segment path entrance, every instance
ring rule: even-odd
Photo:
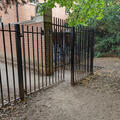
[[[53,18],[53,22],[45,22],[45,25],[42,29],[37,26],[28,26],[19,24],[15,24],[4,25],[2,22],[2,26],[0,30],[1,37],[0,39],[1,43],[0,52],[0,107],[7,104],[11,104],[12,101],[17,102],[20,98],[20,100],[24,101],[25,96],[29,96],[28,95],[47,88],[60,83],[60,82],[70,80],[71,85],[75,85],[79,81],[89,75],[93,73],[94,41],[94,30],[81,26],[71,27],[70,28],[66,22],[58,18]]]
[[[65,81],[57,86],[50,89],[48,89],[44,92],[38,93],[35,95],[28,97],[28,101],[27,104],[21,103],[13,107],[9,108],[10,110],[11,111],[6,110],[6,114],[4,118],[1,120],[8,120],[12,119],[17,120],[19,119],[24,120],[24,119],[29,120],[119,120],[120,118],[120,86],[120,59],[116,58],[97,58],[99,59],[95,59],[95,70],[95,74],[93,77],[83,81],[83,84],[79,84],[73,87]],[[0,113],[1,116],[4,113]],[[67,81],[70,81],[70,77],[69,80]]]

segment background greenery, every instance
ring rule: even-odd
[[[95,55],[96,57],[107,56],[120,56],[120,1],[118,0],[115,1],[111,0],[106,0],[106,3],[103,9],[103,16],[102,20],[98,21],[97,21],[94,19],[93,19],[89,21],[89,26],[96,28],[96,32],[95,47]]]
[[[45,0],[45,2],[39,6],[38,13],[40,13],[40,14],[47,10],[47,8],[52,8],[56,7],[56,3],[60,5],[60,7],[66,7],[68,10],[69,8],[69,16],[68,20],[69,26],[85,25],[85,26],[87,25],[96,29],[95,48],[95,53],[96,57],[107,56],[120,56],[120,0]],[[9,4],[13,2],[18,0],[6,0],[6,3]],[[25,1],[23,0],[22,0],[23,2]],[[11,2],[9,1],[13,1]]]
[[[69,26],[86,25],[91,27],[95,29],[96,30],[95,47],[95,55],[96,57],[107,56],[120,56],[120,0],[49,0],[43,4],[41,5],[39,11],[37,12],[41,13],[41,11],[45,11],[47,8],[51,8],[55,7],[56,3],[63,7],[63,6],[69,9],[69,15],[68,22]]]

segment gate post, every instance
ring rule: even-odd
[[[51,72],[53,72],[52,63],[52,58],[53,60],[52,55],[52,9],[47,9],[47,10],[44,14],[44,26],[45,38],[44,36],[45,44],[45,69],[46,75],[50,75],[54,73]]]
[[[90,74],[93,74],[93,67],[94,55],[94,30],[92,29],[90,33],[91,33],[90,36],[90,43],[91,47],[89,48],[91,48],[90,51],[91,49],[90,55],[91,53],[90,57],[91,55],[90,60]]]
[[[71,40],[71,85],[74,85],[75,84],[74,79],[74,48],[75,34],[75,28],[73,26],[71,36],[72,37]]]
[[[21,45],[20,32],[20,25],[19,24],[15,24],[15,32],[16,46],[17,62],[18,73],[18,77],[19,91],[20,98],[23,102],[24,98],[24,91],[23,78],[23,74],[22,61],[22,54]]]

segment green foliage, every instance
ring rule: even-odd
[[[95,49],[96,51],[95,55],[98,57],[109,55],[115,55],[120,56],[120,6],[119,1],[115,3],[111,1],[107,3],[105,8],[104,9],[103,14],[104,16],[102,20],[100,21],[95,22],[94,20],[91,20],[90,26],[91,25],[95,26],[96,24],[97,33]],[[93,23],[94,21],[94,25]]]
[[[70,26],[82,24],[83,25],[87,25],[87,24],[89,20],[89,19],[93,19],[93,18],[97,20],[101,20],[103,18],[103,14],[104,0],[84,0],[86,1],[81,0],[77,0],[76,4],[73,5],[71,9],[72,9],[72,12],[69,17],[68,21]]]
[[[120,55],[120,0],[49,0],[41,5],[40,5],[39,9],[39,13],[41,13],[45,11],[49,8],[53,8],[56,7],[56,3],[60,5],[60,7],[64,7],[64,6],[70,10],[68,21],[69,26],[76,26],[81,24],[84,25],[88,25],[92,27],[95,27],[97,31],[96,43],[95,47],[96,53],[94,54],[98,57],[105,56],[106,54],[111,55]]]
[[[119,41],[116,37],[118,36],[114,36],[108,37],[109,36],[105,37],[101,38],[103,37],[96,37],[95,50],[95,56],[98,57],[109,55],[113,55],[118,56],[120,55],[120,35],[119,37]]]
[[[94,19],[99,20],[103,18],[103,14],[104,0],[48,0],[48,1],[43,3],[38,12],[41,13],[42,13],[48,9],[48,8],[52,8],[56,7],[56,3],[60,5],[60,7],[65,7],[69,9],[70,9],[70,14],[68,20],[69,25],[71,26],[75,25],[74,26],[82,24],[83,25],[87,25],[87,24],[89,20],[89,19],[96,18]]]
[[[96,57],[106,56],[107,54],[107,56],[114,55],[120,56],[120,1],[118,0],[105,0],[105,7],[103,9],[103,16],[104,16],[102,20],[98,21],[95,19],[90,19],[90,21],[88,23],[89,26],[96,28],[97,33],[96,36],[97,36],[96,39],[95,50],[96,54],[95,52]]]

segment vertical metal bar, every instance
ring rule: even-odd
[[[19,24],[15,24],[15,31],[16,31],[15,35],[16,41],[16,45],[17,59],[18,75],[19,88],[20,98],[23,102],[24,99],[24,91],[23,78],[23,73],[22,62],[22,58],[21,45],[20,32],[20,25]]]
[[[87,56],[86,54],[87,62],[86,60],[87,66],[86,65],[87,69],[86,67],[87,76],[88,74],[88,69],[89,71],[88,67],[89,68],[88,64],[89,66],[89,53],[88,55],[89,51],[89,47],[88,46],[89,46],[88,37],[89,36],[88,27],[87,28],[87,36],[86,43],[87,45],[86,44],[87,48],[86,47]]]
[[[55,84],[57,81],[57,30],[55,30]]]
[[[42,27],[41,29],[41,58],[42,70],[42,88],[44,88],[44,84],[43,71],[43,45],[42,32]]]
[[[56,82],[58,82],[58,79],[57,79],[59,71],[58,73],[58,25],[57,27],[58,23],[58,19],[56,17]]]
[[[53,37],[53,74],[54,78],[53,76],[54,81],[53,79],[54,83],[55,83],[56,76],[55,78],[56,74],[55,67],[55,34],[56,36],[55,29],[56,31],[55,26],[55,17],[53,20],[53,30],[54,28],[53,34],[54,32]]]
[[[61,68],[61,80],[63,80],[63,31],[61,29],[61,64],[60,62]]]
[[[63,32],[63,80],[65,80],[65,32]]]
[[[80,71],[82,71],[82,28],[80,26]]]
[[[63,30],[63,45],[64,57],[64,65],[63,76],[63,80],[65,80],[65,71],[66,67],[65,69],[66,65],[66,54],[65,53],[66,41],[64,29],[65,29],[64,20],[62,20]]]
[[[36,91],[36,84],[35,71],[35,50],[34,46],[35,48],[34,43],[34,30],[32,25],[32,43],[33,47],[32,45],[33,49],[33,65],[34,77],[34,91]]]
[[[72,37],[71,40],[71,85],[74,85],[74,48],[75,34],[75,28],[73,26],[71,36]]]
[[[89,39],[90,39],[89,30],[88,28],[87,33],[88,31],[87,42],[87,71],[89,74],[89,58],[90,54],[89,56],[90,52],[89,53],[90,49],[89,51],[90,44]]]
[[[62,79],[62,64],[63,60],[62,62],[63,56],[63,52],[62,45],[63,39],[62,34],[63,36],[62,31],[62,22],[60,18],[60,50],[61,48],[60,53],[61,51],[60,56],[60,62],[61,74],[61,81]]]
[[[80,67],[79,60],[79,27],[77,27],[77,71],[79,71],[79,65]],[[77,74],[78,74],[78,73],[77,72]]]
[[[57,54],[58,60],[58,84],[59,82],[59,60],[60,54],[59,55],[60,51],[59,41],[60,43],[59,39],[57,39],[58,41],[58,47],[56,48],[58,48],[57,52],[58,56]],[[60,33],[59,28],[60,28],[59,23],[59,17],[58,19],[58,34],[60,37]]]
[[[29,27],[27,25],[27,36],[28,48],[28,56],[29,68],[29,77],[30,89],[30,93],[31,91],[31,66],[30,63],[31,65],[30,61],[31,57],[30,56],[30,47],[29,34]]]
[[[77,29],[75,27],[75,33],[74,46],[74,83],[76,81],[77,73],[77,43],[76,45],[77,39]]]
[[[11,54],[12,66],[13,80],[14,94],[14,98],[16,102],[16,90],[15,81],[15,77],[14,64],[13,53],[12,40],[11,31],[11,27],[9,23],[9,32],[10,44]]]
[[[87,50],[86,52],[86,46],[87,42],[86,41],[87,36],[86,27],[85,29],[85,34],[84,45],[85,57],[85,75],[86,73],[86,54]]]
[[[23,43],[22,41],[23,45],[23,52],[24,64],[24,73],[25,85],[25,91],[27,95],[27,82],[26,69],[26,59],[25,52],[26,54],[25,50],[25,46],[24,33],[24,26],[22,24],[22,33]]]
[[[79,64],[81,64],[81,68],[80,69],[82,73],[83,62],[83,58],[82,57],[83,53],[82,48],[82,34],[83,36],[82,32],[83,34],[82,28],[81,26],[81,28],[80,35],[81,33],[80,39],[81,39],[80,43],[80,47],[81,57],[80,55],[81,59],[81,63]]]
[[[79,30],[77,25],[76,32],[76,38],[77,36],[76,44],[77,42],[76,47],[76,57],[77,55],[76,62],[77,62],[76,67],[76,78],[77,76],[79,73],[78,74],[79,66],[79,33],[78,29]],[[78,81],[78,78],[77,79]]]
[[[88,71],[88,30],[86,26],[86,74],[88,74],[87,69]]]
[[[94,30],[91,30],[91,40],[90,38],[91,42],[90,40],[91,44],[91,53],[90,66],[90,73],[93,74],[93,66],[94,54]]]
[[[69,64],[68,62],[69,66],[71,63],[71,56],[70,58],[71,54],[71,49],[69,48],[68,54],[69,62],[68,60]],[[67,23],[67,32],[69,32],[69,28]],[[70,45],[69,45],[70,47],[72,46]],[[75,28],[74,31],[75,33]]]
[[[48,70],[47,72],[48,65],[47,60],[48,57],[47,54],[47,40],[45,38],[45,66],[46,78],[46,87],[48,86],[47,75]],[[45,36],[48,34],[46,30],[45,32]]]
[[[54,25],[53,24],[54,20],[53,18],[52,27],[52,28],[50,32],[51,32],[51,37],[52,35],[51,39],[52,37],[51,46],[51,55],[52,57],[51,62],[52,66],[51,64],[52,68],[52,84],[54,84],[54,66],[53,55],[53,51],[54,53],[53,48],[54,44],[53,39],[54,35],[53,37],[54,29]]]
[[[82,72],[84,72],[84,30],[82,26],[82,43],[81,48],[82,46]]]
[[[62,60],[62,78],[64,81],[64,71],[65,73],[64,68],[64,40],[65,42],[64,37],[64,31],[63,24],[63,20],[61,21],[62,31],[62,54],[63,52],[62,58],[63,62]]]
[[[3,93],[2,83],[1,70],[0,71],[0,86],[1,96],[1,100],[2,106],[4,106],[4,102]]]
[[[79,30],[79,71],[81,67],[81,29],[80,26],[78,32]]]
[[[52,27],[53,25],[52,34],[52,68],[53,66],[52,71],[53,69],[52,73],[53,74],[52,77],[53,75],[52,79],[54,85],[55,82],[55,75],[54,77],[55,69],[55,63],[54,65],[55,61],[55,55],[54,51],[55,47],[55,24],[54,26],[55,22],[55,18],[53,18],[53,20]]]
[[[52,55],[52,62],[51,60],[52,64],[52,84],[54,84],[54,66],[53,62],[54,64],[53,57],[53,51],[54,53],[53,48],[54,43],[53,40],[53,36],[54,38],[53,33],[54,33],[53,30],[53,28],[51,32],[52,38],[52,45],[51,43],[52,47],[51,45],[52,49],[52,52],[51,50],[52,53],[51,52]]]
[[[87,29],[85,27],[85,75],[87,72]]]
[[[3,41],[4,51],[5,65],[6,73],[7,85],[8,99],[9,103],[10,101],[10,96],[9,83],[8,70],[7,59],[6,48],[5,37],[4,30],[4,26],[2,22],[2,33]]]
[[[78,25],[76,28],[76,38],[77,36],[76,41],[76,75],[77,81],[78,79],[77,74],[78,76],[78,69],[79,71],[78,67],[79,69],[79,65],[78,58],[79,60],[78,56],[79,58],[78,54],[79,50],[78,52],[79,48],[78,50],[79,45],[78,47],[79,43],[78,45],[79,42],[78,41],[79,37],[78,39]]]
[[[85,72],[85,30],[83,26],[83,75]]]
[[[82,29],[84,29],[83,32],[84,30],[83,35],[83,54],[84,62],[83,60],[84,64],[83,70],[85,74],[85,28]]]
[[[84,27],[84,75],[86,72],[86,29]]]
[[[40,90],[40,69],[39,65],[40,67],[39,60],[39,47],[38,34],[38,26],[36,29],[37,35],[36,33],[37,37],[36,35],[37,39],[37,62],[38,66],[37,64],[38,68],[38,87]]]
[[[49,69],[49,85],[51,85],[51,83],[50,79],[51,77],[50,78],[51,75],[51,69],[50,71],[51,67],[50,63],[51,65],[50,61],[51,63],[50,56],[50,51],[51,53],[50,48],[50,29],[48,32],[49,39],[48,37],[48,47],[49,53],[48,51],[49,57],[49,67],[48,65]]]

